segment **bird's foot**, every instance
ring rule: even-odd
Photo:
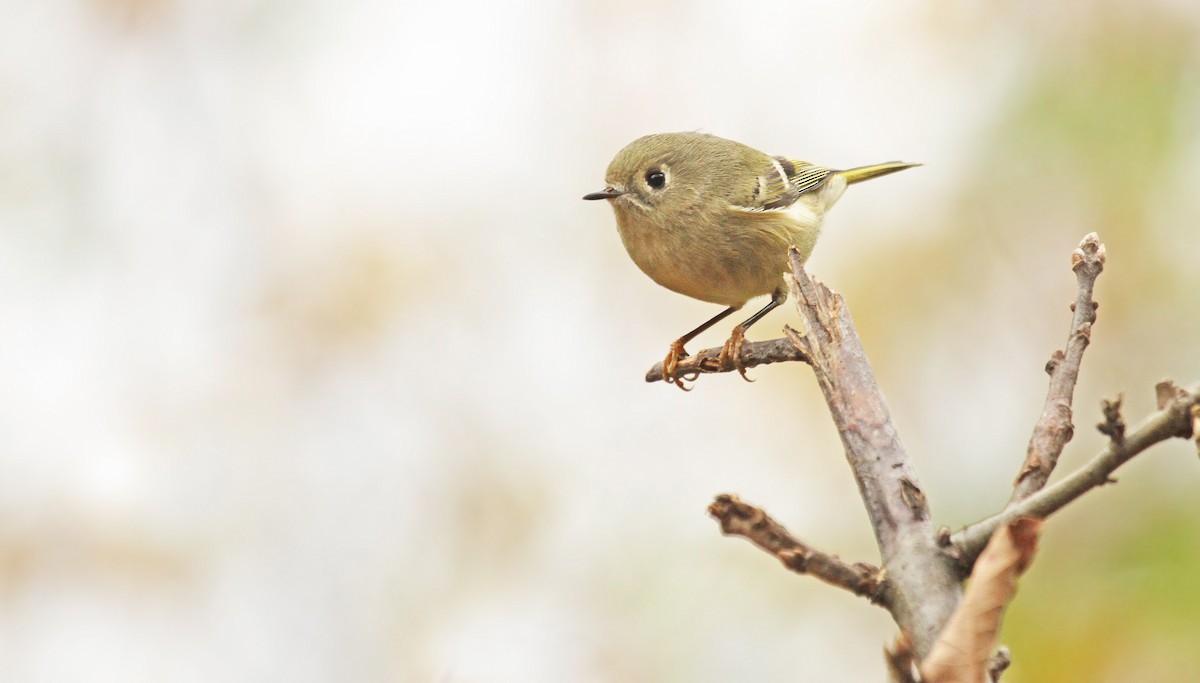
[[[749,382],[754,382],[747,375],[741,359],[742,347],[745,341],[745,330],[739,326],[734,328],[730,337],[724,344],[718,359],[719,366],[724,369],[732,368],[737,370],[743,379]]]
[[[692,390],[684,383],[693,381],[698,377],[698,373],[691,373],[681,377],[677,375],[679,361],[689,355],[684,348],[683,339],[672,342],[667,355],[662,362],[662,375],[665,382],[672,383],[684,391]]]

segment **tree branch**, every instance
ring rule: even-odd
[[[1196,434],[1200,411],[1200,383],[1181,389],[1168,380],[1156,386],[1160,410],[1147,418],[1121,439],[1112,438],[1107,447],[1089,462],[1062,480],[1008,507],[1000,513],[964,528],[950,537],[951,552],[964,575],[969,572],[976,558],[997,528],[1011,520],[1023,516],[1045,518],[1092,489],[1111,482],[1110,475],[1120,466],[1153,445],[1171,438],[1193,438]]]
[[[1064,350],[1056,351],[1046,367],[1050,380],[1043,411],[1030,439],[1026,459],[1013,487],[1013,496],[1003,511],[952,534],[948,528],[934,536],[927,500],[900,440],[842,297],[809,277],[795,248],[788,253],[792,272],[784,276],[801,319],[800,332],[785,327],[786,339],[746,343],[740,360],[743,367],[801,359],[812,367],[837,429],[881,553],[881,567],[860,563],[850,564],[802,543],[760,509],[724,493],[708,508],[726,535],[740,535],[776,557],[793,572],[810,574],[887,608],[902,631],[895,649],[887,652],[893,681],[919,681],[915,663],[927,658],[962,598],[961,585],[998,529],[1021,517],[1043,519],[1092,489],[1112,481],[1111,474],[1125,462],[1157,443],[1173,437],[1194,438],[1200,450],[1200,383],[1184,389],[1166,381],[1156,386],[1160,410],[1130,430],[1121,414],[1121,397],[1102,403],[1103,420],[1097,426],[1110,443],[1090,462],[1054,485],[1046,486],[1064,448],[1073,436],[1072,401],[1081,363],[1096,316],[1094,285],[1105,264],[1105,249],[1094,233],[1086,235],[1071,257],[1078,286],[1070,333]],[[969,667],[958,667],[961,657],[945,659],[945,673],[967,668],[973,682],[986,672],[994,682],[1010,661],[1006,650],[990,654],[1000,622],[995,601],[975,600],[975,617],[961,622],[947,640],[952,646],[971,639]],[[712,348],[680,362],[681,376],[730,371],[719,365],[720,348]],[[1003,605],[1008,603],[1016,574],[1006,569]],[[661,381],[661,363],[647,372],[646,381]],[[969,630],[986,621],[989,629],[985,640]],[[938,680],[959,681],[956,674]]]
[[[1070,333],[1064,350],[1056,350],[1045,367],[1050,379],[1043,411],[1033,431],[1027,450],[1027,456],[1016,479],[1008,507],[1012,508],[1017,502],[1042,489],[1051,475],[1066,444],[1073,437],[1072,402],[1083,354],[1090,341],[1091,326],[1095,323],[1097,303],[1092,298],[1095,282],[1102,271],[1106,260],[1106,251],[1096,233],[1088,233],[1072,255],[1072,268],[1077,277],[1078,293],[1072,305],[1073,316]]]
[[[756,366],[781,362],[796,361],[808,362],[808,358],[785,337],[771,340],[755,342],[747,341],[742,346],[740,357],[742,368],[751,368]],[[723,347],[718,347],[703,350],[680,360],[678,367],[677,376],[684,377],[691,375],[727,372],[737,369],[731,365],[722,367],[718,359]],[[648,370],[645,377],[646,383],[662,381],[662,363],[658,362]]]
[[[755,545],[778,558],[788,569],[799,574],[809,574],[831,585],[845,589],[858,596],[865,597],[874,604],[887,606],[888,586],[883,569],[866,563],[847,563],[836,556],[824,553],[795,538],[781,525],[759,508],[743,502],[732,494],[720,494],[709,507],[709,514],[719,521],[723,534],[741,536]]]
[[[842,298],[808,276],[796,249],[789,253],[792,274],[786,277],[805,332],[784,329],[794,344],[809,358],[837,429],[871,523],[892,590],[888,608],[903,632],[908,634],[917,657],[925,657],[961,597],[960,581],[953,563],[936,547],[929,509],[916,474],[903,447]]]

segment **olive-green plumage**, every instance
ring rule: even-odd
[[[619,152],[608,167],[606,178],[622,241],[633,261],[657,283],[674,291],[709,302],[739,307],[755,296],[770,294],[782,284],[782,275],[787,269],[787,249],[794,244],[806,259],[814,247],[825,212],[840,198],[847,185],[908,168],[917,164],[892,162],[838,172],[806,162],[771,156],[740,143],[703,133],[668,133],[640,137]],[[646,180],[654,172],[663,173],[664,183],[657,189]]]
[[[771,303],[736,327],[720,356],[722,366],[728,358],[745,375],[738,359],[745,330],[787,298],[782,276],[788,269],[788,247],[794,245],[806,260],[815,245],[825,213],[838,201],[848,185],[919,165],[901,162],[890,162],[839,171],[784,157],[771,156],[737,142],[702,133],[668,133],[640,137],[621,150],[607,167],[607,188],[583,198],[610,200],[623,244],[637,266],[662,287],[729,308],[675,341],[663,364],[663,379],[684,386],[675,373],[687,342],[758,295],[772,295]]]

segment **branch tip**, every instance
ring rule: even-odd
[[[826,583],[842,588],[875,604],[888,607],[890,599],[886,572],[880,567],[867,563],[847,563],[836,556],[816,549],[791,535],[786,529],[758,507],[744,502],[732,494],[720,494],[708,507],[709,514],[718,520],[724,535],[742,536],[761,549],[773,555],[787,568],[795,573],[811,575]]]
[[[1082,270],[1087,272],[1093,279],[1104,267],[1106,260],[1106,249],[1099,239],[1097,234],[1093,232],[1085,236],[1077,249],[1072,252],[1072,269],[1078,273]]]
[[[1076,298],[1071,306],[1072,318],[1070,330],[1065,348],[1054,351],[1044,369],[1050,378],[1044,408],[1030,438],[1026,459],[1019,472],[1008,507],[1012,506],[1043,488],[1051,475],[1066,444],[1074,436],[1071,421],[1072,401],[1084,352],[1089,345],[1098,306],[1092,297],[1096,279],[1102,271],[1106,257],[1106,252],[1096,233],[1088,233],[1072,253],[1072,267],[1077,277]]]

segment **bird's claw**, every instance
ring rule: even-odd
[[[689,355],[685,349],[683,340],[676,340],[671,345],[667,354],[662,363],[662,376],[664,381],[675,385],[686,392],[692,390],[684,383],[694,381],[699,374],[694,372],[681,377],[676,375],[678,369],[679,361]]]
[[[746,375],[746,369],[743,365],[741,357],[742,347],[745,341],[744,329],[740,326],[734,328],[730,338],[726,341],[718,358],[719,366],[724,369],[736,369],[742,378],[748,382],[754,382]]]

